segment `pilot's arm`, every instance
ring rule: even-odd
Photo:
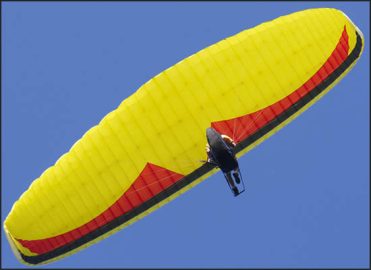
[[[222,136],[221,134],[222,138],[228,146],[232,147],[232,148],[236,146],[236,144],[233,140],[233,139],[226,135],[222,134]]]

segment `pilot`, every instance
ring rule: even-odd
[[[221,134],[221,136],[223,140],[230,149],[233,149],[236,145],[236,144],[233,139],[228,136],[229,135]],[[231,179],[230,174],[229,172],[227,175],[227,179],[235,195],[238,195],[238,189],[235,185],[233,179]],[[216,164],[216,163],[213,159],[210,150],[210,146],[207,142],[206,145],[206,149],[207,155],[208,157],[207,162]],[[238,166],[236,166],[233,170],[233,175],[235,179],[238,184],[240,183],[240,179],[238,170]]]

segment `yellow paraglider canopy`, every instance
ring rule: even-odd
[[[105,116],[99,124],[86,132],[55,164],[44,172],[15,203],[4,224],[5,232],[15,252],[24,263],[35,264],[50,262],[77,251],[138,220],[186,191],[217,171],[212,165],[198,162],[205,159],[206,128],[212,126],[219,132],[232,137],[237,143],[238,157],[250,150],[296,117],[326,93],[350,70],[360,56],[363,48],[363,37],[359,29],[339,10],[323,8],[306,10],[282,17],[241,32],[217,43],[183,60],[159,74],[144,84],[131,96],[122,102],[119,107]]]

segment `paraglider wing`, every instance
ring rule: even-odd
[[[288,123],[330,90],[352,67],[360,56],[363,48],[362,32],[340,11],[333,9],[311,9],[287,15],[242,32],[217,43],[185,59],[154,77],[142,86],[131,96],[122,102],[119,107],[104,117],[100,123],[85,133],[55,164],[44,172],[15,203],[4,223],[4,230],[15,253],[22,262],[30,264],[46,263],[64,257],[92,244],[134,222],[183,193],[218,170],[212,165],[199,163],[205,158],[206,128],[210,127],[233,138],[237,143],[235,150],[239,156],[248,151]]]

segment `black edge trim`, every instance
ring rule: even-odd
[[[136,208],[128,212],[97,229],[74,241],[66,245],[46,253],[34,256],[27,256],[21,253],[20,253],[24,261],[31,264],[37,264],[51,259],[66,253],[75,249],[82,245],[87,243],[110,231],[123,224],[157,204],[193,182],[210,171],[216,166],[206,163],[165,190],[161,192]],[[358,32],[356,32],[357,38],[356,46],[344,62],[332,73],[323,81],[309,93],[304,96],[289,108],[256,132],[238,144],[235,148],[235,152],[238,153],[259,139],[294,114],[322,92],[342,74],[360,55],[362,48],[362,39]]]

